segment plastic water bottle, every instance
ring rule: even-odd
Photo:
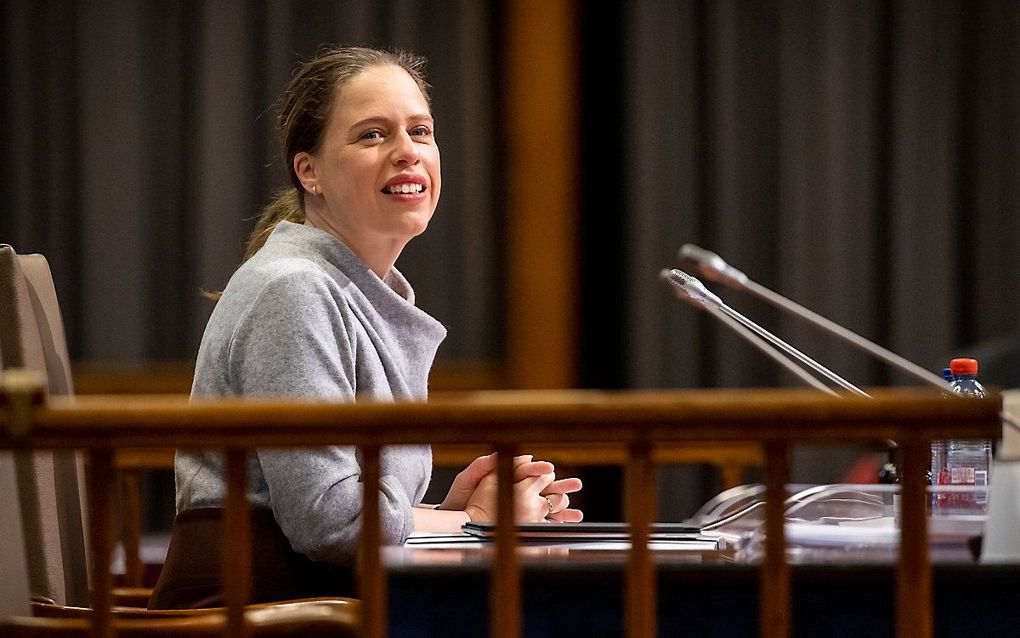
[[[987,488],[992,458],[991,442],[987,440],[948,440],[946,444],[944,469],[937,474],[938,484],[945,485],[970,485]],[[952,359],[950,366],[954,379],[950,387],[954,392],[965,397],[977,398],[986,396],[986,391],[977,380],[978,364],[975,359]],[[951,493],[939,496],[947,496],[947,499],[939,498],[938,503],[943,513],[958,514],[984,514],[987,508],[987,490],[972,493]]]

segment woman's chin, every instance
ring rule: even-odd
[[[424,233],[427,228],[431,218],[431,214],[412,214],[405,217],[402,221],[402,234],[410,238],[416,237]]]

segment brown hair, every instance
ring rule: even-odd
[[[251,258],[263,245],[273,230],[281,221],[304,223],[304,189],[294,170],[293,159],[300,152],[316,153],[319,148],[330,120],[337,93],[347,82],[366,69],[381,65],[395,65],[406,71],[419,87],[426,102],[430,105],[429,86],[425,80],[425,58],[403,50],[385,50],[360,47],[327,47],[319,51],[313,58],[302,63],[296,68],[277,105],[279,111],[277,126],[283,162],[290,177],[291,185],[278,191],[268,205],[262,210],[246,244],[242,264]],[[219,293],[209,293],[209,298],[218,299]]]

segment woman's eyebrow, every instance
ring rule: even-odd
[[[380,125],[389,124],[393,121],[391,119],[383,116],[371,116],[358,121],[351,125],[349,129],[356,129],[375,124]],[[420,113],[408,117],[408,120],[414,122],[425,122],[432,123],[435,121],[430,113]]]
[[[351,125],[349,129],[356,129],[375,124],[387,124],[391,121],[389,119],[381,116],[374,116],[365,118]]]

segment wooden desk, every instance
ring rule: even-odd
[[[624,586],[627,554],[623,552],[545,549],[532,547],[519,550],[522,573],[523,635],[532,638],[571,636],[624,636]],[[492,550],[413,548],[386,548],[383,559],[388,573],[389,606],[388,623],[392,635],[430,638],[450,635],[450,626],[460,635],[488,636],[490,622],[487,607]],[[653,552],[656,568],[657,625],[661,635],[746,637],[762,636],[758,605],[761,582],[756,566],[733,563],[732,555],[694,552]],[[856,638],[887,638],[895,635],[895,564],[794,565],[791,569],[792,636],[852,636]],[[943,638],[1014,635],[1020,623],[1020,565],[935,564],[932,571],[935,633]]]

